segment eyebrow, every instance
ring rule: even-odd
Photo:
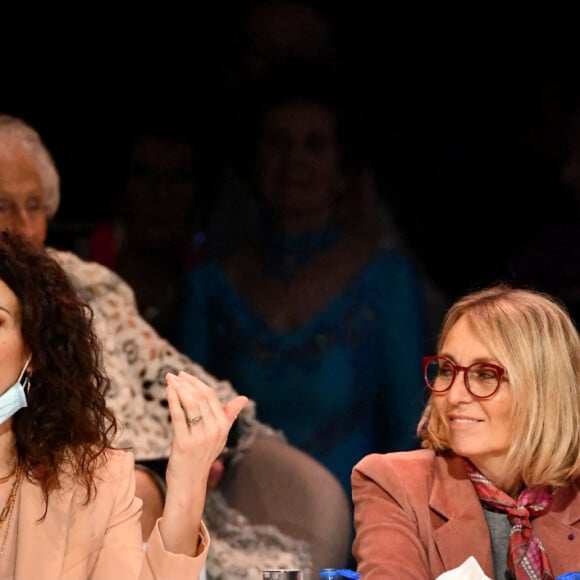
[[[478,357],[474,358],[471,364],[476,363],[488,362],[495,364],[500,365],[500,363],[495,357],[492,356],[488,357]],[[457,364],[457,360],[451,355],[443,352],[437,355],[442,357],[447,358]]]
[[[14,314],[9,310],[3,306],[0,305],[0,310],[5,312],[13,318],[14,318]]]

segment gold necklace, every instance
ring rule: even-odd
[[[0,531],[2,528],[6,520],[6,526],[4,530],[4,535],[2,543],[0,547],[0,559],[4,552],[6,544],[13,511],[21,478],[21,470],[18,464],[15,469],[16,476],[10,492],[10,494],[3,508],[0,512]]]
[[[2,484],[8,481],[14,474],[15,473],[18,466],[18,462],[7,475],[0,477],[0,484]]]

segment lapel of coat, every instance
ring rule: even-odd
[[[580,522],[580,477],[568,485],[557,489],[554,498],[552,505],[546,517],[554,518],[566,526],[577,526]],[[537,521],[541,521],[540,517]]]
[[[61,577],[63,563],[68,541],[69,519],[69,514],[75,487],[70,485],[51,494],[45,519],[40,522],[38,521],[44,512],[45,504],[40,487],[23,477],[21,492],[18,523],[18,539],[16,549],[16,555],[15,578],[33,578],[37,580],[53,580]]]
[[[557,569],[553,571],[560,574],[573,568],[577,569],[580,565],[580,478],[568,485],[557,489],[554,498],[552,505],[547,513],[532,520],[532,526],[535,532],[540,538],[552,563],[558,563],[563,567],[562,571]]]
[[[439,523],[434,532],[434,538],[437,548],[446,570],[450,570],[459,566],[470,556],[474,556],[486,575],[493,579],[494,573],[489,532],[479,500],[471,482],[468,477],[461,458],[456,456],[436,456],[434,466],[434,482],[429,502],[433,520]]]

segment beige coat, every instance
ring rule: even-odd
[[[146,554],[143,549],[140,523],[141,501],[134,496],[135,485],[132,454],[122,451],[112,451],[106,466],[99,469],[96,496],[87,506],[83,506],[85,488],[66,479],[61,489],[50,496],[46,518],[41,522],[37,521],[44,511],[44,502],[40,488],[23,477],[18,518],[18,538],[16,548],[15,579],[23,580],[109,580],[114,579],[133,580],[173,580],[198,578],[206,558],[209,538],[203,525],[200,553],[194,558],[169,553],[164,550],[157,525],[149,541]]]
[[[392,578],[412,580],[434,578],[446,571],[457,567],[473,554],[488,577],[494,578],[490,538],[484,514],[474,488],[466,473],[462,459],[456,456],[437,456],[429,449],[409,452],[368,455],[355,466],[352,475],[353,499],[355,506],[355,525],[357,534],[353,547],[353,552],[363,579]],[[556,576],[566,572],[580,570],[580,478],[573,483],[557,490],[550,511],[533,520],[533,528],[546,549]]]

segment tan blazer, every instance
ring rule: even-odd
[[[87,506],[83,506],[85,488],[68,480],[63,481],[63,488],[50,496],[46,517],[42,522],[38,521],[44,512],[44,501],[39,487],[23,478],[18,518],[15,572],[15,578],[19,580],[84,580],[88,579],[101,580],[198,579],[205,561],[209,540],[206,529],[202,526],[202,542],[199,555],[194,558],[169,553],[164,550],[157,525],[149,541],[146,556],[143,547],[140,524],[141,500],[135,498],[134,461],[132,454],[122,451],[111,451],[105,466],[99,469],[96,496]]]
[[[434,578],[446,571],[457,567],[473,554],[488,577],[494,578],[490,537],[482,507],[464,468],[463,461],[457,456],[437,456],[429,449],[407,452],[368,455],[355,466],[352,475],[352,489],[355,512],[356,537],[353,546],[353,552],[363,579],[392,578],[412,580]],[[572,484],[557,490],[550,511],[533,520],[533,527],[546,549],[556,576],[565,572],[580,570],[580,478]]]

